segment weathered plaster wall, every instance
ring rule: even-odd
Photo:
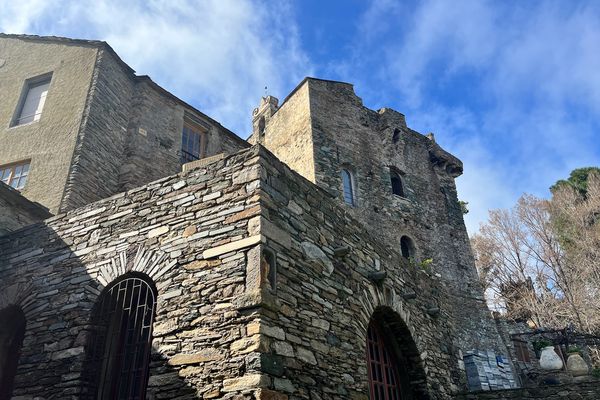
[[[31,159],[31,166],[27,184],[21,193],[29,199],[41,203],[53,212],[58,212],[75,147],[77,136],[85,107],[87,95],[92,78],[97,50],[94,46],[74,45],[59,42],[51,43],[0,36],[0,57],[3,61],[0,70],[0,165]],[[10,127],[10,123],[16,112],[26,79],[52,72],[52,79],[41,117],[39,121],[17,126]]]
[[[310,181],[315,183],[315,164],[308,90],[308,85],[301,85],[280,107],[273,116],[266,121],[264,139],[261,143],[293,169]]]

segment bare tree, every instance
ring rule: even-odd
[[[527,320],[539,327],[563,328],[572,322],[582,332],[599,334],[600,328],[600,175],[590,174],[587,184],[587,191],[585,195],[565,184],[554,188],[552,198],[547,200],[524,194],[511,210],[490,210],[489,220],[471,240],[481,281],[488,295],[491,307],[506,313],[507,317],[519,320]]]

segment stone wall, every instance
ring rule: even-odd
[[[5,184],[0,181],[0,236],[38,222],[51,216],[48,210],[37,203],[31,202],[24,197],[16,190]]]
[[[509,390],[502,390],[461,394],[455,397],[456,400],[525,400],[529,399],[536,400],[596,400],[600,398],[600,381],[596,380],[589,380],[577,383],[547,386]]]
[[[288,395],[290,399],[367,399],[366,334],[370,319],[381,316],[390,330],[390,338],[395,336],[399,359],[405,358],[404,370],[415,398],[444,399],[464,384],[458,365],[456,334],[445,286],[439,277],[412,265],[378,238],[374,238],[361,224],[326,191],[311,184],[274,158],[264,157],[265,176],[260,188],[264,210],[261,214],[261,232],[267,238],[263,249],[276,255],[277,265],[276,301],[267,302],[273,312],[265,313],[261,328],[265,333],[270,356],[284,367],[270,371],[275,389]],[[387,276],[380,281],[374,278],[383,273]]]
[[[102,47],[98,53],[97,65],[81,130],[61,210],[65,211],[145,184],[151,181],[179,172],[181,168],[180,155],[184,114],[189,113],[202,122],[208,133],[206,156],[225,152],[231,154],[249,145],[216,122],[163,89],[145,76],[139,77],[112,52]]]
[[[261,317],[256,308],[238,308],[233,302],[245,292],[246,270],[246,251],[262,239],[255,225],[249,225],[248,220],[259,213],[257,148],[218,161],[205,167],[160,180],[150,184],[48,219],[42,227],[34,225],[0,237],[0,309],[12,304],[22,308],[28,321],[14,391],[15,398],[82,398],[81,376],[92,308],[103,288],[130,270],[144,273],[157,285],[158,297],[148,391],[149,398],[164,399],[229,398],[259,380],[260,357],[253,352],[256,338],[247,331]],[[250,394],[236,398],[251,398]]]
[[[123,149],[125,148],[126,130],[130,113],[131,99],[134,87],[129,70],[106,49],[98,48],[96,64],[87,100],[85,112],[77,138],[77,145],[71,165],[70,172],[60,210],[65,211],[111,196],[119,191],[119,174],[120,166],[123,161]]]
[[[366,331],[371,318],[379,318],[391,338],[411,389],[416,398],[447,399],[465,385],[458,366],[459,356],[447,290],[440,277],[415,267],[373,237],[326,192],[299,176],[258,145],[194,169],[45,220],[44,225],[27,227],[0,238],[0,309],[12,304],[22,308],[28,321],[13,394],[19,398],[84,398],[81,386],[91,310],[103,288],[131,270],[146,274],[159,289],[148,390],[149,398],[166,399],[224,398],[303,399],[367,398]],[[264,264],[264,254],[274,255],[275,275]]]

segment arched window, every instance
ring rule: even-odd
[[[401,385],[400,386],[401,379],[397,365],[396,358],[385,340],[385,336],[376,322],[372,319],[368,327],[367,338],[367,356],[370,400],[401,400],[402,396]]]
[[[355,198],[353,184],[353,177],[351,172],[347,169],[342,169],[341,173],[343,186],[343,195],[345,203],[354,206],[355,204]]]
[[[153,284],[144,274],[128,274],[105,289],[94,307],[92,318],[92,330],[88,344],[88,349],[86,386],[89,393],[99,399],[123,399],[132,400],[145,399],[152,337],[152,326],[154,318],[156,302],[156,290]]]
[[[392,193],[395,195],[403,197],[405,196],[404,191],[402,180],[399,173],[393,169],[390,169],[390,176],[392,189]]]
[[[415,247],[413,241],[407,236],[403,236],[402,235],[400,244],[401,246],[401,256],[407,259],[412,258],[414,258],[415,254]]]
[[[24,339],[26,322],[24,313],[19,306],[10,306],[0,311],[0,399],[7,399],[11,398],[14,380],[16,373],[22,344]]]

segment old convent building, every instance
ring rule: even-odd
[[[391,109],[368,110],[349,84],[306,77],[282,102],[271,96],[264,97],[252,115],[253,133],[247,141],[146,77],[137,75],[105,42],[62,38],[1,34],[0,39],[0,355],[0,399],[261,399],[265,400],[320,399],[451,399],[463,392],[518,387],[514,359],[486,305],[478,280],[454,180],[462,173],[462,162],[436,144],[433,134],[423,135],[407,127],[404,115]]]

